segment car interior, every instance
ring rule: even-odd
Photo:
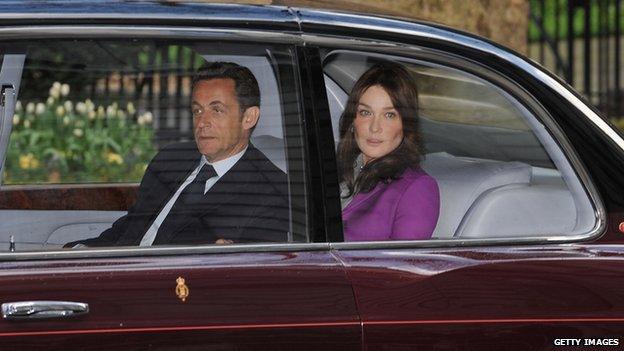
[[[338,123],[349,91],[359,76],[375,62],[386,59],[401,60],[415,74],[420,91],[421,129],[427,150],[420,167],[437,180],[441,195],[441,211],[433,239],[479,239],[583,234],[595,225],[595,213],[583,187],[566,157],[543,123],[514,98],[493,84],[471,74],[433,63],[386,56],[345,51],[335,51],[326,55],[324,61],[325,80],[334,136],[334,144],[338,144]],[[19,250],[55,249],[70,241],[96,236],[111,225],[124,211],[17,209],[2,209],[0,213],[3,230],[0,234],[0,246],[9,247],[9,237],[14,234]],[[262,97],[260,119],[250,141],[291,178],[284,135],[285,119],[279,85],[270,55],[215,54],[208,46],[197,46],[193,48],[206,61],[231,61],[249,67],[258,79]],[[13,76],[14,85],[19,89],[21,72],[28,67],[28,59],[24,62],[24,55],[5,55],[2,66],[3,81],[11,81],[8,77]],[[291,241],[307,242],[302,230]]]
[[[439,183],[441,200],[439,220],[432,237],[436,239],[478,238],[534,237],[588,232],[595,223],[595,216],[586,195],[563,154],[543,125],[525,108],[509,95],[490,83],[464,72],[430,63],[409,61],[401,58],[345,51],[335,51],[326,55],[324,62],[325,79],[335,142],[337,146],[339,119],[347,100],[347,93],[361,74],[375,63],[385,59],[401,61],[413,72],[419,85],[419,102],[421,129],[426,151],[420,166]]]
[[[0,220],[3,224],[3,230],[0,234],[0,247],[9,247],[10,235],[14,236],[18,250],[58,249],[68,242],[97,236],[126,212],[122,211],[75,210],[2,209],[0,213]],[[234,62],[249,68],[258,80],[261,96],[261,117],[252,134],[251,143],[266,155],[276,166],[289,175],[284,132],[285,113],[283,107],[282,95],[279,90],[278,76],[275,71],[275,63],[270,55],[249,53],[244,55],[239,54],[227,55],[213,53],[228,51],[221,46],[220,50],[215,50],[213,45],[195,44],[192,49],[205,61],[219,61]],[[8,71],[14,76],[15,85],[19,87],[23,71],[33,67],[37,68],[42,62],[24,61],[24,55],[6,55],[3,61],[3,77],[8,77]],[[300,230],[293,230],[288,241],[308,241],[304,233]],[[161,124],[171,118],[172,111],[164,110],[165,116],[161,116]],[[60,185],[60,186],[83,187],[98,186],[93,184]],[[4,189],[28,186],[24,185],[2,185]],[[192,138],[191,127],[187,124],[187,140]],[[294,213],[295,219],[302,217],[303,213]],[[10,59],[14,56],[18,56],[22,61]],[[293,184],[298,181],[294,178],[288,181]]]

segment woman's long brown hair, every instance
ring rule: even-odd
[[[366,71],[355,84],[350,94],[344,111],[340,119],[340,140],[337,153],[339,174],[341,181],[345,183],[349,191],[347,197],[357,192],[369,192],[380,182],[387,183],[394,179],[398,179],[407,168],[419,168],[422,152],[421,138],[419,128],[418,105],[418,94],[415,79],[401,64],[387,62],[377,64]],[[394,108],[398,111],[402,122],[404,138],[398,147],[387,155],[371,161],[363,168],[358,177],[354,180],[354,168],[356,159],[361,152],[355,140],[353,129],[353,123],[356,117],[359,100],[366,90],[375,85],[382,87],[390,97]]]

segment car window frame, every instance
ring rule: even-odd
[[[447,48],[438,42],[435,48],[423,45],[360,37],[354,38],[345,38],[323,34],[305,33],[303,38],[307,45],[315,47],[319,50],[344,50],[382,55],[398,56],[448,67],[471,74],[492,84],[511,96],[542,123],[567,160],[587,195],[595,215],[596,220],[593,228],[586,233],[574,235],[555,234],[541,237],[531,237],[460,239],[435,239],[404,241],[331,242],[332,248],[349,250],[358,249],[402,248],[433,248],[505,245],[535,245],[561,243],[576,243],[596,239],[606,232],[607,217],[604,203],[584,164],[560,126],[544,106],[526,89],[512,77],[476,61],[458,54],[457,44],[449,42]]]
[[[218,245],[191,246],[125,247],[86,248],[66,250],[0,252],[0,262],[5,261],[123,257],[203,254],[236,253],[312,251],[330,251],[330,244],[326,242],[325,225],[315,228],[316,217],[324,216],[326,211],[314,212],[310,210],[311,203],[309,194],[315,193],[314,187],[320,185],[309,180],[310,163],[316,156],[308,147],[311,137],[306,129],[307,120],[314,117],[305,114],[316,109],[310,109],[305,99],[301,81],[309,75],[306,54],[300,50],[303,45],[300,33],[294,33],[252,29],[247,30],[183,26],[151,25],[142,26],[132,25],[82,25],[46,25],[11,27],[0,28],[0,41],[15,41],[33,39],[89,39],[93,38],[122,39],[132,38],[174,40],[217,40],[249,43],[254,44],[262,43],[287,45],[293,48],[293,61],[294,85],[299,96],[299,125],[301,129],[302,140],[298,141],[302,143],[303,169],[307,202],[306,219],[308,242]],[[4,152],[0,157],[4,160]]]

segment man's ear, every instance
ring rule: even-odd
[[[259,107],[257,106],[253,106],[246,109],[243,115],[243,122],[242,124],[245,130],[249,130],[253,128],[257,123],[259,119],[260,111]]]

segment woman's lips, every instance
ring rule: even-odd
[[[377,139],[366,139],[367,144],[371,145],[372,146],[376,146],[381,144],[382,142],[381,140]]]

